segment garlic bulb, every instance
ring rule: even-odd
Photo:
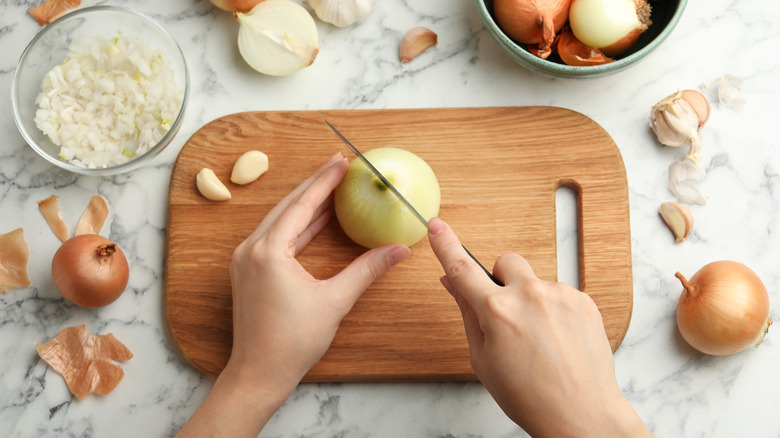
[[[338,27],[344,27],[349,26],[365,18],[370,12],[377,0],[308,0],[308,2],[314,10],[317,16],[323,21],[334,25]]]
[[[678,91],[654,105],[651,112],[650,125],[657,137],[658,141],[664,145],[675,147],[691,144],[687,157],[695,163],[700,160],[701,137],[699,133],[700,119],[695,107],[685,99],[682,92]]]
[[[300,5],[290,0],[266,0],[259,3],[247,13],[236,12],[234,15],[240,24],[238,36],[238,47],[243,58],[252,68],[262,73],[275,76],[288,75],[308,66],[314,62],[319,50],[316,24],[307,10]]]

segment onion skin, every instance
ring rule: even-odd
[[[126,257],[120,248],[111,240],[95,234],[85,234],[71,238],[61,245],[54,255],[52,263],[52,277],[57,288],[65,298],[80,306],[90,308],[102,307],[116,300],[125,289],[129,278],[129,268]]]
[[[614,59],[608,57],[598,50],[585,45],[575,38],[570,29],[566,28],[561,32],[557,46],[557,51],[563,62],[568,65],[575,66],[586,66],[599,65],[614,62]]]
[[[684,286],[677,308],[677,319],[678,327],[684,339],[693,347],[703,353],[713,355],[730,355],[760,344],[763,340],[772,322],[769,312],[769,299],[767,291],[760,278],[746,266],[740,263],[731,261],[718,261],[703,266],[689,281],[678,272],[676,276]]]
[[[256,5],[265,0],[210,0],[216,7],[222,10],[229,12],[247,12],[253,8]]]
[[[494,14],[498,25],[512,40],[527,44],[539,44],[537,56],[545,59],[551,54],[551,47],[555,39],[556,33],[560,31],[568,19],[571,0],[495,0],[493,6]]]

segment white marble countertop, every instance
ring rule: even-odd
[[[25,11],[37,1],[7,0],[0,2],[0,94],[6,99],[0,110],[0,234],[22,226],[32,253],[29,268],[32,286],[0,296],[0,435],[11,437],[50,436],[173,436],[207,394],[213,380],[198,373],[179,356],[167,333],[162,306],[167,190],[171,167],[182,145],[200,126],[224,114],[254,110],[358,109],[552,105],[579,111],[602,125],[618,145],[626,164],[630,193],[634,287],[633,317],[625,340],[615,355],[619,383],[644,420],[659,437],[780,437],[780,343],[772,329],[761,347],[728,357],[700,356],[683,341],[676,328],[675,308],[682,287],[673,275],[678,270],[689,276],[708,262],[724,258],[742,261],[758,273],[770,291],[771,314],[780,315],[780,148],[775,133],[780,73],[780,9],[770,1],[691,1],[676,30],[653,55],[626,71],[592,81],[553,79],[524,70],[504,54],[484,29],[472,0],[380,1],[366,21],[342,30],[318,21],[322,51],[312,66],[292,76],[275,78],[258,75],[243,63],[236,46],[237,25],[228,14],[214,9],[208,1],[165,1],[141,0],[107,2],[136,8],[165,24],[185,51],[192,80],[191,98],[182,128],[170,148],[143,169],[117,177],[81,177],[59,170],[39,157],[25,144],[13,121],[8,93],[17,59],[40,27]],[[302,384],[263,431],[265,437],[517,437],[526,435],[508,420],[479,383],[419,383],[411,384]],[[716,106],[703,133],[703,163],[708,173],[701,187],[709,204],[692,208],[697,224],[689,240],[677,246],[656,213],[661,202],[673,199],[666,185],[668,164],[681,153],[658,145],[647,125],[650,107],[677,89],[691,88],[726,74],[741,76],[747,105],[740,110]],[[92,194],[106,197],[112,211],[107,233],[124,244],[133,271],[128,289],[117,302],[98,310],[81,309],[63,299],[53,286],[48,269],[58,242],[39,214],[36,202],[52,194],[60,195],[67,221],[74,225]],[[65,327],[84,323],[91,332],[114,333],[136,356],[124,365],[125,378],[112,394],[79,400],[72,397],[62,378],[39,359],[32,344],[50,339]],[[439,34],[439,45],[405,66],[398,62],[397,49],[404,32],[418,25],[428,26]]]

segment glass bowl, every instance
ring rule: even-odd
[[[530,53],[523,44],[515,42],[500,29],[493,15],[493,0],[475,0],[478,12],[487,30],[502,50],[516,62],[528,69],[548,76],[566,78],[593,78],[608,75],[625,69],[641,60],[658,47],[669,35],[676,26],[687,4],[687,0],[672,0],[651,2],[652,10],[651,20],[652,24],[640,37],[628,52],[619,56],[615,62],[593,66],[570,66],[563,63],[555,53],[547,59],[542,59]]]
[[[11,87],[13,113],[17,127],[28,144],[42,157],[58,167],[80,174],[89,175],[111,175],[130,171],[147,163],[164,149],[173,139],[181,125],[189,94],[189,77],[184,56],[179,45],[163,27],[148,16],[130,9],[111,6],[94,6],[75,10],[47,25],[33,38],[22,54],[15,71]],[[173,70],[174,81],[182,97],[182,104],[176,117],[170,121],[170,128],[160,141],[146,152],[137,156],[122,164],[109,167],[95,168],[82,167],[65,161],[59,155],[60,148],[51,141],[37,126],[34,120],[37,109],[36,98],[40,92],[43,77],[66,58],[71,43],[80,36],[107,38],[121,36],[138,38],[147,42],[152,49],[161,52],[167,68]]]

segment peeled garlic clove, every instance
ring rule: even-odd
[[[692,214],[688,208],[680,204],[673,202],[663,202],[659,209],[659,215],[675,236],[675,244],[684,241],[689,235],[693,226],[693,218]]]
[[[231,175],[231,181],[236,184],[242,185],[250,183],[254,181],[269,169],[269,163],[267,155],[260,151],[254,150],[243,153],[235,163]]]
[[[240,24],[238,36],[238,47],[243,58],[252,68],[262,73],[275,76],[289,75],[306,67],[313,63],[319,51],[317,29],[314,20],[306,9],[300,5],[289,0],[265,0],[258,4],[247,13],[235,12],[234,15]]]
[[[436,33],[425,27],[415,27],[406,33],[402,40],[399,52],[401,62],[406,63],[411,61],[428,48],[438,43],[438,38]]]
[[[334,25],[338,27],[345,27],[353,24],[365,18],[370,12],[378,0],[308,0],[308,2],[314,10],[317,16],[323,21]]]
[[[204,168],[196,175],[196,181],[197,187],[201,194],[209,200],[218,201],[222,201],[231,199],[231,194],[227,188],[219,179],[214,172],[214,171],[208,168]]]

